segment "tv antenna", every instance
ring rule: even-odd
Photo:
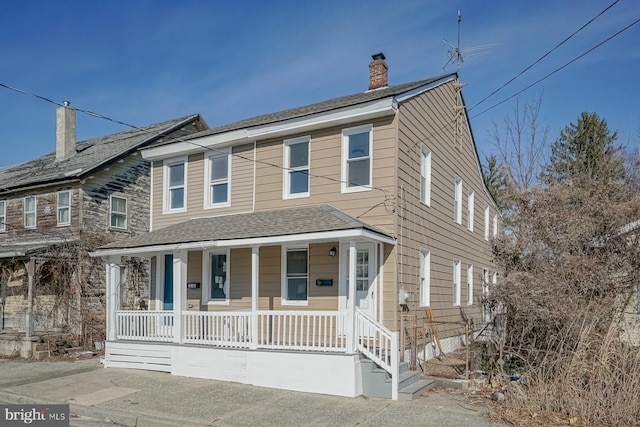
[[[454,46],[445,39],[442,41],[449,46],[448,55],[448,59],[443,68],[443,70],[452,63],[456,63],[456,72],[458,72],[461,64],[465,58],[487,55],[491,53],[491,48],[497,46],[497,44],[493,44],[463,49],[461,49],[460,45],[461,23],[462,19],[460,10],[458,10],[457,29],[457,44]]]

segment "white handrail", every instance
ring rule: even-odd
[[[185,331],[184,343],[216,345],[215,346],[231,348],[249,348],[252,342],[251,331],[251,312],[214,312],[184,311],[183,315]]]
[[[392,382],[392,399],[397,400],[398,396],[399,362],[399,352],[398,333],[391,331],[375,320],[369,317],[356,306],[356,346],[357,350],[369,358],[390,374]]]
[[[174,335],[174,326],[173,312],[169,311],[130,311],[122,310],[116,312],[116,338],[124,340],[154,341],[163,342],[172,342]]]

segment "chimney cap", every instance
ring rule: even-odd
[[[383,53],[381,52],[373,55],[372,54],[372,59],[375,60],[382,60],[386,59]]]

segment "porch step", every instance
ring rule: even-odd
[[[391,377],[388,372],[378,366],[372,361],[366,358],[361,358],[360,362],[362,370],[363,394],[369,397],[388,398],[392,398],[392,384]],[[409,370],[407,363],[401,363],[399,367],[400,372],[398,380],[398,396],[399,400],[412,400],[422,395],[427,388],[432,385],[433,381],[422,378],[420,372]]]

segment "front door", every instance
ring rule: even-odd
[[[164,275],[163,298],[163,310],[173,310],[173,255],[164,255]]]
[[[376,295],[375,276],[376,270],[375,247],[373,244],[357,244],[356,249],[355,282],[356,292],[355,305],[362,311],[372,319],[376,319]],[[345,285],[344,295],[347,309],[352,306],[349,300],[349,288],[351,285],[349,278],[349,245],[343,245],[341,250],[342,258],[343,271],[342,275]]]

